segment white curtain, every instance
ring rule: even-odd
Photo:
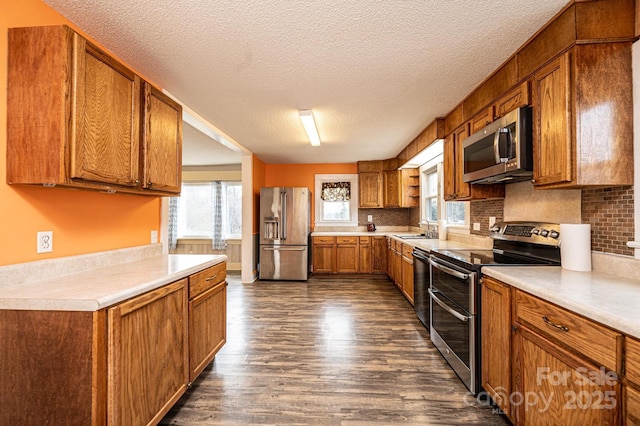
[[[177,243],[178,214],[179,197],[170,197],[169,202],[168,235],[169,245],[169,249],[176,249]]]
[[[214,208],[213,213],[214,217],[212,239],[212,248],[215,250],[224,250],[227,246],[223,230],[223,217],[222,210],[223,184],[219,181],[212,182],[213,198],[213,204]]]

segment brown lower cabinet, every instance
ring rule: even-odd
[[[0,407],[0,424],[40,425],[47,424],[86,425],[132,425],[157,423],[185,391],[204,362],[208,363],[225,342],[226,330],[226,264],[224,262],[190,277],[168,284],[115,305],[95,312],[63,311],[0,310]]]
[[[188,323],[187,296],[188,279],[183,279],[108,309],[108,414],[108,425],[138,425],[158,423],[162,417],[186,390],[189,381],[188,366]]]
[[[482,387],[515,425],[564,424],[590,424],[597,425],[636,424],[640,414],[640,393],[631,373],[640,368],[640,359],[634,359],[633,345],[638,341],[605,326],[487,276],[481,279],[481,327]],[[623,374],[622,364],[626,365],[626,378]],[[629,349],[625,355],[623,350],[625,346]]]
[[[414,302],[414,287],[412,246],[402,243],[395,239],[388,237],[387,242],[387,266],[386,270],[388,278],[395,284],[398,289],[407,299],[413,306]]]
[[[358,274],[386,274],[387,262],[387,248],[385,236],[312,236],[312,254],[313,274],[338,274],[343,273]]]

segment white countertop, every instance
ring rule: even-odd
[[[0,309],[37,310],[89,311],[96,311],[143,293],[178,280],[206,268],[228,260],[226,255],[158,255],[142,259],[100,268],[96,268],[76,273],[38,281],[0,284]]]
[[[483,274],[488,275],[522,290],[575,312],[602,324],[640,339],[640,281],[600,272],[577,272],[551,266],[532,266],[528,267],[510,266],[495,266],[482,268]]]

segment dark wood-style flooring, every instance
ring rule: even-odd
[[[228,290],[228,329],[227,342],[210,365],[160,424],[195,425],[256,425],[271,424],[322,425],[415,425],[419,424],[504,425],[507,421],[469,393],[429,340],[428,333],[418,320],[411,306],[391,282],[383,278],[310,278],[308,282],[277,282],[261,281],[251,284],[242,284],[237,275],[230,275]]]

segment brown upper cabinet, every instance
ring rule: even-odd
[[[411,169],[391,170],[384,172],[384,207],[399,208],[414,207],[419,205],[420,188],[419,173],[419,169],[415,168],[409,168]]]
[[[381,208],[384,206],[383,201],[383,160],[377,160],[375,161],[361,161],[357,163],[358,168],[359,186],[359,208]]]
[[[34,184],[152,195],[176,194],[180,192],[181,177],[182,111],[181,106],[144,81],[131,70],[66,26],[10,28],[8,36],[7,182],[11,184]]]
[[[534,74],[532,83],[534,182],[537,188],[576,188],[592,186],[633,185],[633,156],[631,42],[577,45],[543,67]]]

